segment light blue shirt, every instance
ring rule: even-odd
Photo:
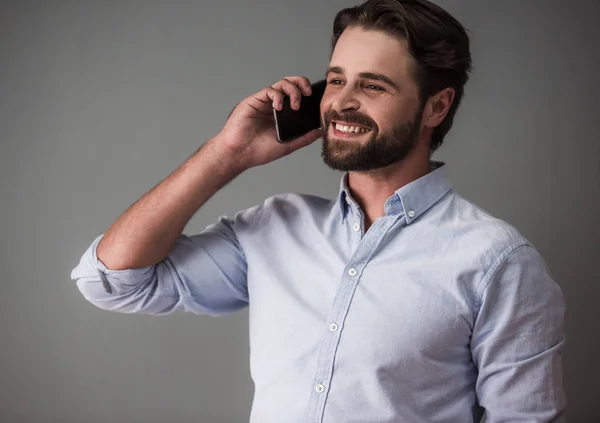
[[[340,193],[335,200],[291,193],[270,197],[261,204],[236,213],[232,218],[224,216],[195,236],[181,235],[167,258],[151,267],[127,270],[108,270],[95,253],[101,234],[93,242],[70,275],[85,298],[101,309],[129,313],[165,314],[179,311],[218,316],[249,306],[250,370],[256,389],[250,417],[251,423],[450,423],[479,422],[485,408],[488,423],[564,421],[565,394],[563,389],[561,357],[565,341],[563,326],[565,305],[562,293],[536,249],[513,226],[495,218],[452,191],[444,163],[432,162],[432,172],[397,190],[385,203],[385,213],[364,233],[363,213],[347,188],[347,173],[342,177]]]

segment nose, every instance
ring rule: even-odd
[[[346,85],[343,89],[339,90],[335,96],[334,100],[332,103],[333,108],[341,112],[351,110],[356,110],[360,108],[360,103],[356,97],[355,93],[351,86]]]

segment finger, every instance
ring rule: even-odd
[[[282,89],[284,93],[290,97],[290,104],[294,110],[298,110],[302,99],[302,93],[299,87],[294,83],[286,79],[282,83]]]
[[[284,79],[274,84],[274,88],[279,90],[286,95],[290,97],[290,106],[295,110],[299,110],[302,94],[302,93],[297,85],[286,79]]]
[[[312,88],[310,80],[308,78],[301,76],[288,76],[279,81],[272,87],[279,88],[281,82],[286,80],[293,83],[295,85],[300,89],[303,95],[308,96],[312,94]]]
[[[288,76],[283,79],[285,79],[293,83],[300,88],[303,94],[307,96],[311,95],[312,91],[311,83],[309,79],[305,77],[301,76]]]
[[[252,97],[258,107],[262,107],[262,103],[271,103],[272,107],[278,110],[282,110],[283,100],[283,94],[282,87],[286,82],[290,82],[301,90],[303,95],[308,95],[312,94],[310,82],[306,77],[298,76],[289,76],[279,81],[271,86],[256,92]]]
[[[267,96],[271,101],[273,105],[273,107],[277,110],[281,110],[283,106],[283,93],[279,90],[272,87],[268,87],[264,90]]]

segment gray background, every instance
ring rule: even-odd
[[[182,163],[201,143],[218,132],[235,102],[289,74],[302,74],[314,80],[322,76],[327,65],[332,19],[339,8],[356,4],[346,0],[280,0],[206,2],[202,1],[2,1],[0,8],[0,137],[1,259],[2,279],[0,299],[0,422],[247,422],[253,391],[248,368],[247,311],[218,319],[184,314],[163,317],[107,313],[86,302],[69,279],[70,272],[95,236],[103,232],[128,206]],[[447,143],[433,158],[447,161],[456,191],[520,229],[544,255],[567,300],[565,376],[569,422],[600,422],[600,342],[599,271],[600,157],[598,121],[600,58],[598,21],[600,9],[599,1],[439,1],[470,30],[475,71]],[[271,194],[294,191],[331,197],[337,195],[340,173],[327,169],[320,159],[321,141],[267,166],[250,170],[220,191],[191,221],[185,233],[197,233],[216,218],[252,206]]]

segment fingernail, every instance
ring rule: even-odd
[[[299,109],[300,103],[299,101],[295,101],[294,104],[294,105],[297,109],[298,107]]]

